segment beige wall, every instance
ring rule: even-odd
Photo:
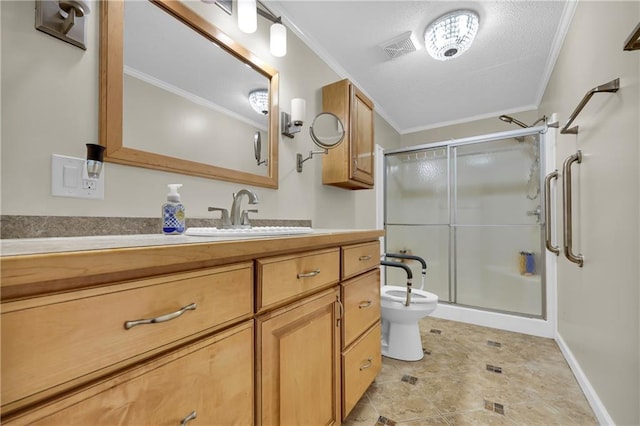
[[[107,163],[105,169],[105,200],[84,200],[51,196],[50,168],[51,154],[85,157],[85,142],[98,143],[98,104],[99,14],[97,8],[88,16],[87,50],[83,51],[34,29],[34,1],[1,1],[2,151],[2,215],[119,216],[151,217],[159,215],[160,206],[164,202],[168,183],[182,183],[181,195],[187,209],[187,217],[208,217],[207,206],[230,207],[232,193],[244,185]],[[295,171],[296,152],[306,153],[314,147],[306,128],[321,108],[321,87],[341,78],[290,31],[288,35],[288,54],[283,59],[270,56],[268,45],[269,22],[260,17],[258,32],[250,35],[239,32],[235,18],[227,15],[216,6],[193,0],[189,5],[280,72],[280,102],[282,110],[289,111],[291,98],[300,97],[307,99],[307,112],[305,130],[292,139],[281,138],[279,149],[279,190],[255,188],[261,198],[257,218],[311,219],[315,227],[364,227],[373,223],[375,207],[372,190],[366,194],[325,186],[321,182],[321,160],[317,157],[305,163],[303,174]],[[377,115],[376,128],[382,136],[375,141],[389,147],[398,147],[400,137]]]
[[[575,122],[581,127],[578,135],[559,135],[557,142],[557,167],[568,156],[581,149],[585,158],[573,174],[575,182],[574,251],[585,256],[584,268],[579,268],[562,257],[558,261],[558,332],[575,357],[615,424],[640,424],[639,288],[640,276],[638,271],[639,247],[639,172],[638,163],[640,132],[639,115],[640,51],[624,52],[621,47],[640,18],[640,2],[579,2],[573,20],[539,109],[545,115],[556,111],[563,125],[586,91],[619,76],[621,87],[616,94],[596,94]]]

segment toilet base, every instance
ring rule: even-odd
[[[418,323],[392,323],[387,320],[382,319],[382,355],[387,357],[405,361],[420,361],[424,356]]]

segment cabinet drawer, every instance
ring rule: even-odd
[[[365,271],[372,269],[378,266],[380,261],[380,255],[379,242],[375,242],[346,246],[342,248],[342,278],[343,280],[354,276]]]
[[[344,316],[342,340],[342,347],[345,348],[351,344],[356,338],[376,322],[380,320],[381,313],[380,302],[380,284],[379,280],[380,274],[379,270],[375,270],[360,276],[352,279],[346,282],[342,283],[342,300],[344,307]]]
[[[320,289],[328,287],[339,282],[339,275],[340,253],[338,248],[299,254],[261,259],[257,260],[257,276],[258,282],[257,293],[257,310],[260,311],[277,305],[285,301],[289,301]]]
[[[253,381],[253,325],[251,321],[224,332],[150,361],[141,366],[117,375],[70,396],[11,420],[5,424],[66,425],[178,425],[186,416],[195,411],[198,419],[192,424],[248,425],[253,423],[254,412]]]
[[[362,396],[381,369],[381,328],[380,323],[378,323],[361,337],[349,350],[345,351],[342,357],[343,369],[343,386],[342,405],[343,409],[342,414],[344,420]]]
[[[171,344],[196,337],[198,333],[250,317],[252,313],[252,263],[202,270],[122,283],[105,287],[84,290],[2,304],[1,326],[2,334],[2,396],[3,414],[8,409],[7,404],[26,397],[40,390],[46,390],[42,397],[78,384],[131,362],[148,357]],[[125,322],[142,319],[150,319],[175,313],[173,320],[140,325],[125,329]],[[177,315],[181,309],[191,304],[196,304],[196,310],[184,310],[182,315]],[[63,383],[58,389],[49,389]],[[30,401],[21,401],[19,406]]]

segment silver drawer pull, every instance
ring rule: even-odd
[[[181,426],[186,426],[190,421],[195,419],[197,418],[197,414],[195,410],[190,413],[184,418],[183,418],[181,422]]]
[[[373,304],[372,303],[369,299],[368,301],[364,301],[359,304],[359,308],[361,309],[369,307]]]
[[[360,371],[362,371],[371,367],[372,365],[372,358],[368,358],[366,362],[362,365],[360,367]]]
[[[298,279],[302,278],[313,277],[314,277],[320,274],[320,269],[316,269],[316,270],[310,272],[304,273],[298,273],[297,276]]]
[[[359,261],[367,261],[371,260],[372,257],[369,255],[364,255],[359,257]]]
[[[128,330],[138,325],[158,323],[169,321],[174,319],[182,315],[189,310],[195,310],[197,307],[196,303],[192,303],[188,305],[175,312],[159,316],[155,318],[147,319],[143,319],[131,321],[126,321],[124,324],[124,328]]]

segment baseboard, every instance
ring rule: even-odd
[[[565,359],[569,365],[591,407],[598,420],[601,425],[615,425],[613,420],[606,409],[606,408],[598,396],[595,390],[590,383],[568,346],[559,333],[556,333],[556,341]]]

